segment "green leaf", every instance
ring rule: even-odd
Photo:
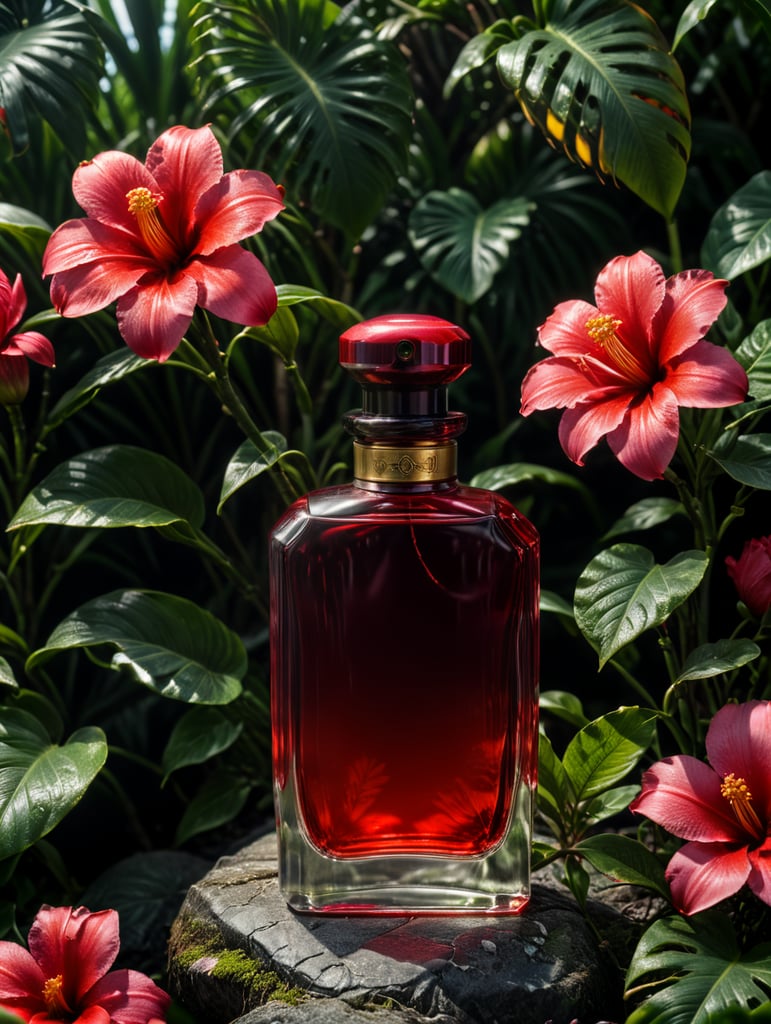
[[[293,313],[285,306],[279,306],[266,325],[258,327],[248,327],[238,335],[235,341],[245,337],[263,344],[276,354],[284,363],[290,363],[294,361],[295,352],[299,339],[299,329]]]
[[[566,487],[581,492],[591,503],[591,495],[584,483],[571,474],[558,471],[549,467],[526,463],[512,463],[485,470],[475,475],[470,482],[472,486],[493,490],[500,490],[508,486],[513,486],[527,481],[538,480],[550,485]]]
[[[24,1024],[24,1018],[4,1009],[0,1008],[0,1024]],[[1,931],[0,935],[2,935]]]
[[[588,721],[579,698],[571,693],[563,691],[542,691],[539,700],[539,705],[542,711],[549,712],[579,729],[586,725]]]
[[[463,47],[457,57],[445,81],[444,90],[444,97],[449,98],[459,81],[468,74],[480,68],[497,53],[501,46],[513,40],[515,36],[511,22],[500,19],[469,40]]]
[[[726,639],[713,643],[709,643],[696,648],[686,659],[682,671],[673,683],[677,683],[687,680],[708,678],[731,671],[751,662],[761,654],[760,646],[747,639]]]
[[[485,210],[471,193],[458,188],[452,188],[446,192],[430,191],[418,200],[409,218],[408,235],[423,266],[434,279],[455,296],[470,304],[475,302],[491,288],[495,276],[509,259],[510,243],[519,237],[534,205],[524,198],[501,199]]]
[[[728,453],[724,455],[713,450],[708,452],[709,456],[717,462],[725,472],[735,480],[750,487],[762,490],[771,490],[771,434],[741,435]]]
[[[622,183],[668,220],[674,211],[684,182],[690,150],[690,115],[682,72],[654,21],[637,4],[607,4],[602,0],[557,0],[549,6],[546,24],[499,48],[496,61],[503,80],[513,91],[528,119],[539,127],[551,145],[582,166],[591,168],[600,178]]]
[[[15,13],[8,4],[0,4],[0,105],[3,109],[6,129],[15,155],[22,153],[30,143],[30,123],[41,118],[47,121],[65,145],[75,154],[82,154],[86,138],[85,110],[95,107],[103,68],[103,50],[91,29],[83,10],[65,0],[53,0],[50,5],[37,4],[34,13],[25,3],[23,12]]]
[[[743,953],[739,948],[730,919],[721,911],[710,911],[691,917],[670,917],[655,922],[643,935],[634,954],[626,976],[627,992],[634,991],[634,985],[663,985],[627,1018],[627,1024],[707,1024],[710,1015],[767,1002],[771,986],[771,944],[765,943]]]
[[[274,447],[266,453],[260,453],[251,440],[243,441],[227,465],[223,481],[217,510],[219,515],[226,501],[238,490],[251,480],[262,474],[280,461],[283,455],[287,454],[287,443],[283,435],[274,431],[265,431],[262,436]]]
[[[162,527],[181,520],[198,529],[204,520],[204,499],[197,485],[172,461],[146,449],[124,445],[113,445],[85,452],[62,463],[28,494],[9,524],[9,530],[36,524],[55,524],[73,527]]]
[[[31,232],[39,234],[41,238],[47,238],[52,229],[46,221],[35,213],[22,207],[4,202],[0,202],[0,229],[14,235],[25,235]]]
[[[702,265],[714,272],[717,276],[731,280],[767,261],[771,256],[771,171],[763,170],[754,176],[743,186],[714,214],[705,238],[701,253]]]
[[[93,366],[74,387],[65,392],[51,410],[47,418],[47,425],[49,429],[56,427],[97,396],[102,387],[117,381],[138,370],[156,365],[153,361],[141,358],[125,347],[107,354],[95,362]]]
[[[118,648],[112,660],[113,667],[127,667],[139,682],[163,696],[177,700],[203,704],[227,704],[241,693],[241,682],[247,666],[244,648],[238,636],[212,615],[186,599],[153,591],[118,590],[88,602],[72,613],[57,626],[43,647],[35,651],[27,661],[30,669],[45,661],[58,651],[107,645]]]
[[[563,766],[573,788],[577,800],[582,801],[602,793],[621,780],[637,765],[655,737],[655,712],[637,707],[623,707],[591,722],[582,728],[569,743],[563,758]]]
[[[672,47],[673,51],[677,48],[683,37],[705,19],[718,0],[691,0],[681,15],[676,28]]]
[[[543,612],[550,612],[558,615],[571,623],[575,623],[575,614],[572,606],[559,595],[551,591],[541,589],[539,603],[540,610]]]
[[[620,650],[647,630],[663,623],[675,609],[681,605],[700,583],[707,569],[708,557],[704,552],[696,550],[682,552],[663,565],[656,564],[652,553],[642,546],[629,544],[617,544],[603,551],[590,561],[578,580],[574,602],[577,624],[590,643],[598,650],[600,668]]]
[[[747,373],[749,380],[749,393],[755,400],[762,400],[771,398],[771,320],[764,320],[756,325],[748,337],[744,339],[735,352],[735,356]]]
[[[165,781],[171,773],[183,767],[204,762],[227,749],[236,741],[243,729],[243,723],[230,720],[216,707],[193,707],[182,716],[173,729],[162,758],[162,767]]]
[[[561,761],[556,754],[548,737],[541,733],[539,737],[538,774],[538,808],[545,818],[555,825],[555,834],[559,834],[565,821],[569,816],[571,807],[574,800],[570,783]]]
[[[667,521],[677,515],[685,515],[684,505],[676,499],[664,497],[652,497],[643,499],[629,507],[604,535],[602,539],[605,540],[623,533],[650,529]]]
[[[581,818],[583,823],[593,826],[626,811],[634,798],[638,795],[641,787],[637,784],[610,788],[590,799],[581,810]]]
[[[305,286],[291,284],[279,284],[276,288],[279,307],[300,304],[310,304],[315,311],[338,331],[343,331],[356,322],[361,321],[362,315],[354,308],[340,301],[332,299],[315,289]]]
[[[15,690],[18,690],[18,683],[15,677],[13,670],[8,662],[5,658],[0,657],[0,686],[4,686],[9,687]]]
[[[641,886],[653,890],[666,899],[670,899],[669,888],[665,878],[664,867],[658,858],[640,842],[624,835],[608,833],[585,838],[576,844],[574,849],[586,858],[595,869],[619,882]]]
[[[216,771],[209,775],[188,806],[179,824],[175,837],[175,845],[181,845],[193,836],[225,824],[233,819],[241,810],[245,804],[252,787],[247,781],[235,778],[227,771]]]
[[[377,37],[373,27],[354,9],[342,9],[328,0],[229,0],[202,0],[196,9],[193,32],[199,57],[196,69],[203,88],[204,116],[221,115],[229,130],[229,138],[245,150],[245,165],[269,169],[272,177],[291,186],[290,200],[302,203],[352,238],[358,238],[379,212],[407,162],[413,100],[407,65],[396,44]]]
[[[53,745],[47,731],[33,716],[20,709],[4,708],[0,721],[0,860],[16,855],[50,832],[76,805],[106,761],[107,745],[103,732],[93,727],[79,729],[61,746]]]

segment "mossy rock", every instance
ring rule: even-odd
[[[221,934],[213,925],[183,914],[173,924],[169,945],[169,974],[171,985],[183,1004],[189,1003],[210,1024],[225,1024],[270,1001],[294,1006],[306,997],[302,991],[288,984],[274,971],[251,957],[242,949],[228,947]]]

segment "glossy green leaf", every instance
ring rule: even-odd
[[[591,798],[581,809],[581,819],[587,825],[594,826],[627,810],[633,799],[638,795],[640,788],[639,784],[613,787]]]
[[[0,1009],[0,1024],[25,1024],[25,1020],[16,1014],[1,1008]],[[2,936],[2,931],[0,931],[0,936]]]
[[[655,854],[640,842],[627,836],[613,833],[608,833],[586,837],[576,844],[575,850],[583,855],[595,869],[619,882],[641,886],[653,890],[666,899],[670,899],[669,887],[666,881],[662,862]]]
[[[727,454],[719,454],[713,450],[708,453],[721,467],[733,479],[745,485],[762,490],[771,490],[771,433],[740,436]]]
[[[239,334],[236,340],[243,338],[248,338],[263,344],[276,354],[285,364],[293,361],[299,338],[299,330],[296,319],[290,309],[285,306],[279,306],[266,325],[255,327],[249,327]]]
[[[113,592],[88,602],[64,619],[49,637],[45,645],[30,656],[27,667],[32,668],[45,661],[58,651],[107,645],[116,649],[112,662],[114,666],[128,668],[139,682],[163,696],[176,700],[204,704],[226,704],[238,696],[247,664],[245,651],[239,637],[212,615],[186,599],[153,591],[123,590]]]
[[[600,668],[620,650],[647,630],[663,623],[676,608],[682,604],[701,582],[708,564],[708,557],[704,552],[696,550],[682,552],[663,565],[656,564],[653,554],[644,547],[630,544],[617,544],[603,551],[590,561],[578,580],[574,601],[576,621],[583,634],[599,653]]]
[[[232,140],[245,149],[245,165],[268,169],[273,179],[287,183],[290,201],[303,203],[328,222],[356,239],[382,209],[382,204],[406,166],[413,100],[406,62],[395,43],[378,38],[372,25],[353,9],[344,10],[328,0],[231,0],[226,5],[216,0],[201,0],[196,9],[193,31],[199,56],[196,70],[203,89],[204,116],[221,115]]]
[[[579,906],[584,910],[591,882],[589,874],[578,858],[569,854],[564,861],[565,881]]]
[[[243,729],[243,723],[231,720],[216,707],[193,707],[179,720],[172,731],[162,757],[162,769],[166,779],[173,772],[183,767],[204,762],[229,748],[237,740]]]
[[[183,521],[198,529],[204,520],[203,496],[195,483],[172,460],[146,449],[124,445],[112,445],[85,452],[62,463],[28,494],[9,524],[10,530],[37,524],[54,524],[75,527],[162,527],[178,521]]]
[[[703,645],[695,649],[686,659],[682,671],[674,682],[689,680],[708,678],[731,671],[755,660],[761,653],[760,647],[749,639],[726,639]]]
[[[503,80],[513,91],[528,119],[538,125],[552,146],[604,179],[623,183],[653,209],[671,218],[683,185],[690,151],[690,115],[682,72],[654,21],[637,4],[608,4],[601,0],[556,0],[548,5],[544,27],[524,32],[518,40],[502,46],[497,53],[497,64]]]
[[[764,320],[755,326],[750,335],[740,344],[735,353],[736,357],[747,373],[749,380],[749,393],[756,400],[771,399],[771,320]]]
[[[563,765],[578,800],[586,800],[603,792],[623,779],[639,762],[649,747],[655,735],[655,714],[649,710],[636,707],[624,707],[601,717],[587,724],[570,741],[563,757]]]
[[[91,369],[82,377],[80,381],[61,396],[51,410],[47,418],[47,427],[52,428],[60,424],[93,399],[103,387],[117,381],[138,370],[157,365],[152,361],[140,358],[127,348],[122,348],[109,353],[96,361]]]
[[[15,156],[24,151],[30,143],[30,125],[33,120],[42,119],[48,122],[65,145],[74,153],[82,153],[86,137],[84,106],[95,106],[98,95],[98,84],[103,71],[103,50],[89,24],[84,8],[63,0],[51,0],[50,4],[25,5],[23,13],[7,4],[0,4],[0,105],[3,109],[6,128]]]
[[[588,499],[592,498],[585,485],[572,474],[562,472],[546,466],[520,462],[495,467],[482,471],[474,476],[470,482],[471,486],[492,490],[500,490],[509,486],[513,486],[529,481],[538,480],[550,485],[566,487],[582,493]]]
[[[107,744],[102,730],[92,727],[79,729],[61,746],[53,744],[47,732],[37,719],[23,710],[5,707],[0,718],[0,860],[13,856],[29,847],[52,830],[76,805],[104,764],[107,756]]]
[[[287,451],[287,441],[280,433],[273,431],[264,431],[263,436],[272,447],[265,453],[259,452],[252,440],[243,441],[228,463],[223,480],[218,507],[218,514],[227,500],[238,490],[250,481],[276,465]]]
[[[731,198],[717,210],[712,219],[701,252],[702,265],[711,270],[719,277],[731,280],[771,259],[771,171],[763,170],[752,177],[749,182],[737,190]]]
[[[528,223],[532,204],[524,198],[502,199],[485,209],[471,193],[458,188],[452,188],[448,191],[430,191],[418,200],[409,218],[408,233],[412,244],[424,268],[434,279],[455,296],[470,304],[475,302],[491,288],[494,278],[509,259],[510,243],[518,238]]]
[[[247,800],[251,787],[247,781],[235,778],[227,771],[215,771],[209,775],[188,806],[178,826],[175,838],[175,845],[181,845],[193,836],[223,825],[230,821],[241,811]]]
[[[626,533],[650,529],[667,521],[677,515],[685,515],[685,509],[681,502],[675,499],[666,497],[652,497],[642,499],[628,508],[604,535],[603,540]]]
[[[565,721],[579,729],[589,723],[585,714],[580,699],[568,691],[550,691],[542,691],[539,698],[539,705],[542,711],[548,712]]]
[[[672,46],[673,52],[687,33],[700,24],[708,15],[711,10],[719,0],[691,0],[680,16],[675,32]]]
[[[0,686],[9,687],[17,691],[18,687],[18,683],[15,677],[13,670],[8,662],[5,658],[0,657]]]
[[[706,1024],[711,1015],[739,1007],[752,1007],[766,1002],[771,992],[771,943],[764,943],[744,952],[740,950],[729,916],[719,911],[709,911],[692,917],[670,917],[655,922],[643,935],[634,954],[626,976],[627,991],[633,991],[638,986],[662,986],[631,1013],[625,1024]]]
[[[575,616],[573,607],[559,595],[551,591],[542,588],[540,592],[539,607],[542,612],[548,612],[556,614],[572,622],[575,622]]]
[[[315,289],[305,286],[291,284],[279,284],[276,288],[279,307],[306,304],[310,305],[314,311],[338,330],[342,331],[362,319],[362,315],[352,307],[340,301],[332,299]]]
[[[539,737],[538,801],[539,811],[555,825],[555,832],[559,832],[562,823],[569,811],[573,798],[570,782],[560,760],[556,754],[548,737],[541,733]]]
[[[33,212],[22,207],[5,202],[0,202],[0,229],[15,235],[33,232],[37,233],[44,238],[51,234],[52,228],[44,219]]]
[[[504,44],[513,41],[515,34],[511,22],[503,19],[499,19],[480,33],[469,40],[463,47],[458,56],[445,81],[444,90],[444,97],[448,98],[460,80],[468,74],[480,68],[491,59]]]

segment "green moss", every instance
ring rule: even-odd
[[[228,980],[242,988],[250,1003],[259,1005],[273,999],[295,1006],[307,996],[303,991],[284,982],[277,973],[250,957],[244,950],[228,948],[217,929],[203,922],[190,918],[175,921],[173,942],[175,964],[181,970],[189,970],[204,957],[216,961],[208,972],[210,976],[223,980]]]

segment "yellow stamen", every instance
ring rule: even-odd
[[[585,326],[590,338],[602,348],[623,375],[632,382],[641,385],[650,386],[653,382],[651,374],[631,351],[627,348],[619,337],[617,331],[622,325],[622,321],[609,314],[600,314],[586,321]]]
[[[129,212],[136,217],[142,239],[158,260],[164,262],[173,262],[177,256],[177,250],[163,223],[158,208],[163,196],[152,193],[147,187],[137,187],[126,193]]]
[[[70,1017],[73,1011],[67,1003],[62,993],[63,981],[63,975],[58,975],[45,981],[42,994],[47,1008],[51,1016],[58,1017],[64,1015]]]
[[[752,796],[745,781],[742,777],[737,778],[733,773],[728,773],[721,784],[721,794],[729,803],[735,815],[741,826],[758,839],[764,838],[765,830],[761,821],[752,805]]]

